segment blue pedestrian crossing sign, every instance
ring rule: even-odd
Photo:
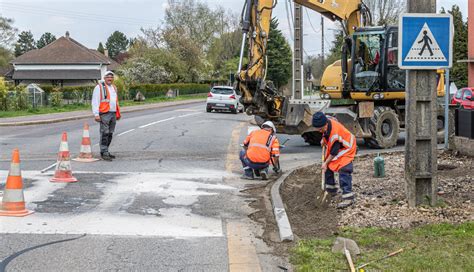
[[[398,48],[401,49],[398,55],[398,64],[401,69],[409,69],[426,70],[448,68],[452,67],[452,53],[454,29],[451,14],[422,14],[410,13],[408,14],[401,14],[399,22],[399,31]]]

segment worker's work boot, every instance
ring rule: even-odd
[[[245,168],[244,173],[241,177],[243,179],[252,180],[254,179],[254,175],[252,170],[250,169],[246,169]]]
[[[117,157],[109,153],[109,156],[113,159],[115,159]]]
[[[105,161],[112,161],[113,159],[108,152],[104,152],[106,153],[101,153],[101,158]]]
[[[241,179],[252,180],[254,179],[253,175],[248,175],[244,173],[241,177]]]
[[[337,209],[344,209],[354,204],[355,201],[352,199],[346,199],[344,200],[337,205]]]
[[[268,168],[264,168],[266,169],[262,169],[260,172],[260,175],[262,179],[263,180],[267,180],[268,178]]]
[[[326,189],[326,193],[332,198],[336,197],[338,195],[337,191],[335,192],[327,190]]]

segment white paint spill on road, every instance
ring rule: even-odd
[[[192,207],[199,201],[199,197],[219,194],[225,191],[236,191],[236,188],[221,184],[223,178],[227,176],[224,172],[203,170],[195,172],[183,171],[187,174],[175,173],[123,173],[115,176],[105,183],[101,183],[100,189],[103,193],[100,199],[100,204],[80,212],[52,213],[38,212],[24,218],[3,218],[0,222],[0,233],[80,234],[117,235],[134,235],[176,237],[223,237],[222,220],[193,213]],[[25,189],[25,198],[28,208],[34,210],[36,205],[32,202],[43,201],[56,192],[54,191],[69,185],[52,183],[47,180],[51,176],[32,171],[25,171],[23,177],[36,179],[32,187]],[[143,202],[137,197],[145,194],[149,201],[161,201],[167,205],[160,208],[153,207],[153,203]],[[131,214],[126,211],[131,206],[145,212],[142,214]],[[0,176],[4,181],[8,172],[0,170]],[[77,176],[87,172],[76,172]],[[82,180],[78,182],[88,182]]]
[[[117,135],[117,136],[121,136],[131,132],[135,131],[135,129],[132,129],[128,130]]]
[[[149,126],[164,122],[172,120],[176,118],[177,117],[172,117],[170,118],[169,118],[157,121],[144,125],[143,125],[139,127],[140,129],[145,128]]]

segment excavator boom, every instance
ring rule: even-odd
[[[277,0],[246,0],[242,13],[242,30],[243,34],[240,58],[237,74],[238,89],[242,95],[241,101],[245,108],[247,113],[251,115],[257,115],[267,120],[271,120],[277,123],[281,123],[283,118],[285,97],[278,93],[271,83],[266,81],[267,62],[266,53],[269,38],[270,24],[272,17],[272,11],[277,4]],[[361,0],[348,0],[344,1],[340,0],[295,0],[295,2],[312,10],[316,11],[333,20],[341,22],[343,29],[348,35],[354,32],[357,27],[365,25],[371,18],[368,10]],[[243,64],[245,48],[248,49],[247,63]]]

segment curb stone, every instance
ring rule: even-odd
[[[282,242],[289,241],[293,241],[294,237],[288,217],[286,212],[284,206],[280,193],[280,187],[288,177],[290,175],[297,170],[314,164],[315,162],[310,163],[312,164],[307,164],[292,169],[288,171],[280,177],[277,180],[271,187],[271,199],[273,211],[279,232],[280,240]]]
[[[67,117],[51,119],[47,119],[30,121],[10,122],[4,123],[0,123],[0,127],[17,126],[37,125],[44,124],[48,124],[68,121],[84,119],[93,117],[92,114],[82,114],[80,115]],[[191,104],[196,103],[203,102],[206,100],[187,100],[185,101],[177,101],[176,103],[170,102],[170,104],[163,105],[162,103],[151,104],[147,107],[140,107],[127,109],[126,106],[122,111],[122,113],[127,113],[155,109],[183,105]]]

